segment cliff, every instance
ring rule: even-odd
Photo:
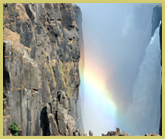
[[[162,22],[161,23],[161,25],[160,22],[161,20],[162,21],[162,10],[162,5],[158,5],[153,8],[152,19],[152,34],[151,34],[153,37],[154,32],[159,25],[159,23],[160,25],[159,33],[160,43],[161,57],[160,64],[162,67]],[[160,103],[160,115],[161,115],[160,119],[159,134],[162,135],[162,88],[161,88]]]
[[[158,5],[153,8],[152,19],[152,34],[151,34],[153,37],[154,32],[159,25],[159,24],[162,19],[162,5],[160,5],[162,4]]]
[[[82,21],[80,8],[73,4],[56,4],[58,3],[51,4],[47,3],[43,4],[38,4],[34,3],[28,4],[10,3],[12,4],[5,3],[3,6],[3,135],[10,135],[9,127],[12,123],[14,121],[19,124],[21,131],[21,135],[26,136],[35,135],[33,136],[44,135],[74,135],[81,136],[86,134],[76,128],[84,129],[82,123],[77,116],[77,102],[79,91],[80,80],[79,73],[79,66],[80,50],[83,46],[82,33]]]
[[[19,135],[26,136],[87,136],[83,131],[83,127],[80,107],[77,106],[77,102],[79,94],[80,76],[80,71],[83,75],[84,59],[84,51],[82,29],[82,15],[79,7],[73,4],[54,3],[54,4],[49,3],[41,4],[32,3],[28,4],[26,3],[22,4],[17,3],[3,4],[3,136],[11,135],[9,128],[13,121],[17,122],[20,130]],[[157,26],[158,28],[161,18],[161,11],[162,7],[160,5],[155,7],[154,6],[152,20],[152,36]],[[121,133],[120,129],[116,127],[116,131],[110,131],[106,134],[102,134],[102,136],[129,136],[129,134],[125,132]],[[162,48],[162,31],[160,27],[160,48]],[[162,135],[162,115],[160,121],[160,130],[159,134]],[[157,134],[146,134],[146,136],[157,136]],[[88,135],[93,136],[92,130]],[[160,107],[162,107],[162,100],[160,95],[161,102]],[[81,71],[79,70],[79,66],[81,66]]]

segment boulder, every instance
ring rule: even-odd
[[[93,136],[93,133],[90,129],[89,132],[89,136]]]

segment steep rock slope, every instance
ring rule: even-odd
[[[162,21],[162,5],[160,5],[162,4],[158,5],[153,8],[152,19],[152,34],[151,34],[153,37],[154,32],[159,25],[160,21],[161,19]]]
[[[59,4],[55,3],[51,4],[47,3],[43,4],[25,4],[15,3],[7,4],[3,4],[3,80],[3,126],[3,135],[10,135],[9,127],[13,121],[19,124],[21,129],[21,135],[86,135],[81,131],[75,129],[78,127],[83,127],[77,116],[77,109],[76,105],[78,97],[80,80],[79,73],[79,68],[80,48],[83,43],[81,36],[82,36],[82,31],[78,28],[82,29],[81,24],[81,11],[75,4]]]
[[[159,25],[160,23],[161,20],[162,22],[162,5],[158,5],[153,8],[152,19],[152,34],[151,34],[153,37],[154,32]],[[160,114],[161,115],[160,119],[159,134],[162,135],[162,90],[161,88],[160,103],[160,111],[161,109]],[[161,56],[162,56],[162,23],[161,23],[159,32],[160,42]],[[162,57],[161,58],[160,64],[162,67]]]
[[[159,133],[161,136],[162,134],[162,88],[161,86],[161,90],[160,101],[160,116],[161,114],[160,120]],[[160,60],[161,67],[162,65],[162,24],[161,22],[159,33],[160,38],[160,42],[161,56],[161,62]]]
[[[162,87],[161,89],[160,102],[160,104],[161,116],[160,121],[159,134],[162,135]],[[160,35],[159,33],[160,37],[160,43],[161,55],[161,59],[160,63],[162,67],[162,24],[161,22],[160,29],[160,33],[159,31]]]

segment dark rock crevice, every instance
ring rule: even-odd
[[[41,112],[40,117],[41,125],[40,126],[42,129],[42,135],[45,136],[50,136],[49,123],[47,115],[47,107],[44,107]]]
[[[33,23],[35,17],[34,16],[32,12],[31,11],[29,6],[31,6],[29,4],[25,4],[25,7],[27,15],[28,15],[32,22]]]
[[[6,43],[3,43],[3,87],[5,90],[9,89],[10,81],[9,72],[7,70],[5,63],[5,58],[7,58],[9,54],[8,53],[6,50]],[[4,93],[4,98],[6,96]]]

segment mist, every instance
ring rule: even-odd
[[[159,43],[154,43],[157,48],[151,46],[151,17],[153,8],[157,3],[152,4],[110,3],[76,3],[80,8],[82,12],[83,25],[84,53],[85,60],[84,73],[81,77],[83,82],[80,86],[80,94],[79,94],[81,102],[81,110],[84,128],[84,130],[87,134],[91,129],[95,136],[100,135],[109,131],[113,130],[117,127],[121,128],[122,131],[126,131],[131,135],[143,135],[147,133],[155,132],[158,133],[157,126],[160,119],[160,112],[159,105],[152,106],[152,102],[156,100],[157,104],[160,104],[159,100],[161,84],[161,67],[159,66],[160,60]],[[156,59],[154,63],[149,65],[152,70],[148,72],[149,69],[144,66],[147,58]],[[158,50],[151,53],[147,52],[148,48]],[[157,42],[158,37],[156,34],[153,39]],[[132,121],[138,119],[136,124]],[[96,84],[100,81],[100,87]],[[154,128],[152,124],[148,122],[154,122]],[[142,105],[141,100],[143,100],[144,105]],[[147,116],[152,113],[152,117]],[[149,110],[147,114],[143,111],[146,111]],[[151,99],[149,103],[147,98]],[[151,94],[150,98],[147,93]],[[155,57],[150,56],[155,54]],[[157,96],[157,99],[153,99]],[[147,118],[147,122],[144,122]],[[152,85],[152,87],[148,87]]]

